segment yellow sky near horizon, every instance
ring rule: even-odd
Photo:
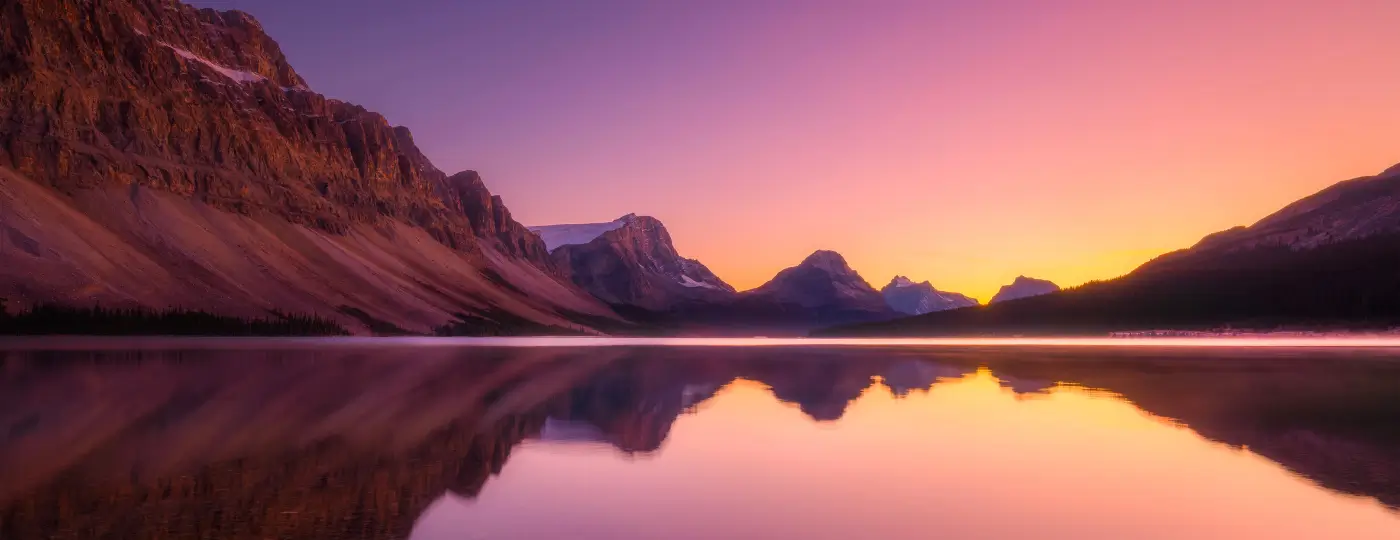
[[[325,37],[286,31],[291,58],[317,87],[344,93],[414,130],[416,143],[445,171],[476,170],[526,225],[604,222],[632,212],[663,220],[682,255],[700,260],[737,289],[754,288],[819,249],[837,250],[877,289],[898,274],[985,301],[1020,274],[1071,286],[1121,275],[1157,255],[1190,246],[1207,234],[1252,222],[1333,183],[1382,171],[1400,160],[1394,134],[1400,125],[1399,2],[1387,0],[1181,0],[851,2],[846,0],[662,4],[459,5],[438,10],[370,7],[335,14],[374,29],[356,49],[366,69],[346,69],[344,45],[325,47]],[[313,25],[338,36],[339,28],[318,11],[275,17],[296,3],[244,0],[276,26]]]

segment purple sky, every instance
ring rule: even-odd
[[[735,61],[746,54],[743,40],[789,12],[778,4],[760,5],[745,1],[688,2],[541,0],[478,1],[440,0],[188,0],[194,6],[247,11],[257,17],[281,46],[295,67],[319,93],[359,104],[385,115],[392,124],[411,127],[421,148],[448,174],[465,169],[481,170],[492,187],[510,193],[514,186],[539,187],[570,178],[540,178],[542,171],[558,177],[559,169],[523,165],[530,162],[576,160],[579,170],[597,160],[627,157],[600,154],[655,150],[617,147],[657,141],[645,132],[652,123],[687,120],[659,117],[657,105],[674,106],[695,97],[743,91],[745,73],[722,73],[726,69],[749,69]],[[629,189],[663,180],[615,178]],[[619,205],[596,218],[629,213],[632,208]],[[681,105],[677,116],[698,113]]]
[[[383,113],[393,124],[409,126],[425,153],[445,172],[477,169],[520,221],[529,225],[608,221],[632,211],[664,220],[682,254],[700,259],[737,288],[752,288],[816,249],[836,249],[877,288],[898,274],[984,299],[1021,273],[1069,285],[1120,275],[1157,254],[1191,245],[1205,234],[1247,223],[1336,181],[1380,171],[1400,160],[1393,136],[1399,123],[1400,2],[1392,0],[905,0],[489,1],[425,0],[193,0],[194,6],[246,10],[260,20],[315,90]]]

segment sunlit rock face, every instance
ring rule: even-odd
[[[541,240],[518,223],[474,171],[444,174],[421,153],[407,128],[391,126],[381,114],[312,91],[258,22],[246,13],[194,8],[174,0],[14,0],[0,10],[0,107],[8,126],[0,132],[0,227],[12,241],[0,243],[0,296],[22,304],[44,302],[190,308],[244,317],[265,316],[270,310],[323,316],[360,331],[375,319],[413,332],[428,332],[463,315],[504,313],[547,326],[577,327],[570,315],[612,316],[608,309],[562,279]]]

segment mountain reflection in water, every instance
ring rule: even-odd
[[[994,348],[511,348],[391,347],[312,350],[161,350],[6,352],[0,375],[0,538],[721,538],[998,537],[1081,538],[1398,538],[1400,526],[1400,365],[1386,351]]]

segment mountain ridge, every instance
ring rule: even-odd
[[[1251,225],[1209,235],[1191,247],[1161,255],[1120,278],[1089,283],[1063,291],[975,309],[933,313],[886,322],[833,327],[816,331],[816,335],[945,335],[1102,334],[1108,332],[1149,330],[1288,329],[1390,329],[1400,324],[1400,276],[1389,270],[1400,265],[1400,174],[1399,165],[1375,176],[1339,182],[1289,205]]]
[[[0,110],[6,122],[0,136],[0,252],[7,263],[0,271],[0,295],[15,302],[195,309],[223,315],[259,317],[275,311],[325,316],[361,333],[369,331],[368,318],[421,334],[463,319],[500,319],[493,314],[508,313],[533,325],[589,331],[581,319],[617,317],[611,310],[563,279],[540,239],[513,219],[502,201],[471,170],[449,176],[436,168],[416,146],[407,128],[391,126],[382,115],[311,91],[255,19],[245,13],[197,9],[173,0],[13,0],[0,7]]]
[[[1051,281],[1032,278],[1024,276],[1017,276],[1012,283],[1001,287],[988,304],[995,304],[1003,302],[1058,292],[1061,288]]]

